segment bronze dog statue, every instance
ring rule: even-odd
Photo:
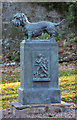
[[[13,24],[17,27],[22,26],[22,31],[24,35],[27,35],[27,39],[28,41],[31,40],[32,37],[36,37],[42,34],[43,33],[47,32],[50,36],[52,38],[54,38],[55,34],[55,26],[57,26],[61,24],[65,19],[64,19],[60,22],[59,23],[55,23],[44,21],[34,23],[30,23],[27,18],[25,14],[23,13],[18,13],[14,16],[14,20],[12,20]]]

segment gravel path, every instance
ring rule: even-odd
[[[59,64],[59,70],[65,71],[68,70],[66,71],[70,70],[68,71],[73,71],[77,70],[77,68],[75,62],[71,63],[63,63]],[[10,66],[6,67],[7,66],[3,67],[2,68],[2,73],[11,72],[20,72],[20,66],[18,65],[14,65]]]

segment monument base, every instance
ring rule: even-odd
[[[22,117],[27,116],[25,115],[28,110],[30,115],[30,113],[45,113],[50,112],[48,113],[56,112],[57,112],[57,113],[61,111],[61,112],[70,111],[72,107],[74,104],[75,103],[68,103],[61,101],[61,103],[49,104],[36,104],[26,105],[22,105],[22,104],[18,102],[14,102],[10,104],[11,106],[11,111],[12,115],[16,116],[19,115],[23,114],[21,115],[24,116]],[[19,117],[21,116],[17,116]]]
[[[24,104],[22,105],[29,104],[41,104],[56,103],[60,103],[61,101],[60,95],[61,97],[60,93],[60,89],[51,88],[47,89],[49,88],[39,88],[41,89],[37,88],[34,88],[26,89],[26,91],[20,88],[19,89],[19,103]]]

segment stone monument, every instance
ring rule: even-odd
[[[21,62],[21,84],[19,90],[19,102],[24,105],[25,104],[40,104],[55,103],[59,103],[61,102],[60,93],[60,89],[58,87],[58,46],[57,42],[53,41],[54,42],[48,41],[38,41],[33,40],[35,41],[28,41],[30,42],[22,41],[21,46],[21,58],[20,56]]]
[[[27,18],[23,13],[17,13],[14,17],[13,24],[18,27],[21,26],[22,26],[22,30],[25,36],[26,34],[27,38],[27,39],[22,41],[20,47],[20,54],[21,72],[21,82],[19,90],[19,103],[23,104],[21,105],[32,104],[41,104],[56,103],[60,103],[61,101],[61,95],[60,90],[58,84],[58,45],[56,41],[54,40],[55,30],[55,26],[56,26],[62,23],[64,21],[63,19],[60,23],[56,23],[46,22],[46,21],[34,23],[30,23]],[[46,32],[51,35],[49,36],[51,37],[50,40],[31,40],[31,37],[35,37],[40,35],[44,32]]]

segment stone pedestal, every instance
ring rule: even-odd
[[[43,115],[48,113],[52,114],[53,113],[61,113],[62,114],[64,112],[71,112],[71,108],[74,107],[72,106],[76,104],[72,103],[68,103],[61,101],[61,103],[57,103],[53,104],[54,103],[50,104],[38,104],[24,105],[20,104],[22,103],[17,102],[11,103],[11,113],[13,116],[14,118],[16,116],[18,118],[26,118],[24,117],[28,114],[30,118],[30,114],[31,115],[35,113],[40,114],[41,113]]]
[[[53,41],[54,42],[47,40],[48,41],[42,40],[38,41],[38,40],[29,41],[29,42],[24,40],[24,41],[21,42],[20,54],[21,54],[20,58],[21,64],[21,82],[19,90],[19,103],[23,104],[21,105],[30,104],[41,104],[56,103],[60,103],[61,101],[60,89],[58,87],[58,46],[57,42]]]

